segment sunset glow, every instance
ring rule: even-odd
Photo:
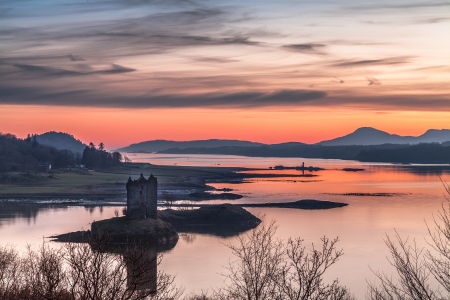
[[[156,139],[185,140],[214,138],[248,140],[269,143],[293,141],[313,143],[343,135],[363,126],[369,126],[400,135],[419,135],[431,128],[450,128],[450,41],[449,1],[414,2],[410,1],[382,1],[367,3],[352,0],[338,1],[250,1],[246,2],[194,1],[96,1],[80,2],[71,0],[15,1],[0,2],[0,131],[23,137],[30,133],[42,133],[50,130],[68,132],[86,143],[102,141],[111,149],[137,142]]]

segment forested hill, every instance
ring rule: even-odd
[[[60,168],[69,166],[79,164],[81,160],[81,156],[79,153],[78,155],[68,150],[59,150],[55,148],[40,144],[34,136],[26,139],[21,139],[11,134],[0,134],[0,175],[2,176],[10,172],[24,172],[28,173],[32,172],[36,172],[42,169],[48,168],[48,165],[52,165],[52,168]]]
[[[77,139],[73,136],[67,133],[51,131],[40,135],[36,135],[36,139],[39,144],[50,146],[55,148],[59,150],[69,150],[75,153],[82,154],[86,146],[84,143]]]
[[[131,145],[123,148],[117,149],[117,151],[126,152],[148,152],[148,153],[161,151],[166,150],[172,148],[178,148],[180,149],[196,147],[203,147],[212,148],[225,146],[238,147],[255,147],[260,146],[265,144],[259,143],[246,141],[234,140],[228,140],[210,139],[208,140],[179,141],[159,140],[155,140],[142,142]]]
[[[82,165],[90,169],[95,169],[100,170],[120,165],[123,159],[119,152],[115,152],[111,153],[104,150],[104,145],[101,143],[97,149],[92,143],[84,147],[82,154],[73,152],[69,150],[59,150],[54,147],[44,145],[39,143],[37,137],[34,135],[24,139],[21,139],[11,134],[0,134],[0,180],[4,181],[8,179],[9,173],[23,173],[28,174],[40,172],[51,169],[69,168]]]

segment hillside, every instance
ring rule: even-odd
[[[188,148],[212,148],[229,146],[230,147],[255,147],[260,146],[265,144],[246,141],[234,140],[230,140],[211,139],[207,140],[180,141],[158,140],[154,140],[137,143],[123,148],[117,149],[117,151],[124,152],[145,152],[149,153],[162,151],[173,148],[183,149]]]
[[[78,154],[82,154],[84,149],[87,146],[81,142],[71,135],[67,133],[57,132],[51,131],[40,135],[36,135],[36,139],[39,144],[50,146],[55,148],[59,150],[68,150],[74,153]]]
[[[369,127],[363,127],[347,135],[330,140],[320,142],[319,145],[326,146],[364,145],[398,144],[408,144],[431,143],[442,143],[450,140],[450,130],[446,129],[439,130],[431,129],[421,135],[416,137],[412,136],[403,136],[392,134]]]

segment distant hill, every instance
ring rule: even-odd
[[[369,127],[362,127],[350,134],[330,140],[320,142],[318,145],[327,146],[361,145],[370,145],[393,144],[408,144],[431,143],[442,143],[450,140],[450,130],[446,129],[439,130],[433,129],[428,130],[422,135],[416,137],[412,136],[403,136],[392,134]]]
[[[82,154],[84,149],[87,146],[81,142],[71,135],[67,133],[57,132],[51,131],[40,135],[36,135],[36,139],[39,144],[50,146],[55,148],[59,150],[69,150],[73,152],[73,153],[77,153]]]
[[[180,149],[191,148],[205,148],[228,147],[257,147],[265,144],[259,143],[246,141],[234,140],[227,140],[211,139],[209,140],[180,141],[157,140],[147,141],[134,144],[123,148],[117,149],[117,151],[124,152],[156,152],[163,151],[169,149],[176,148]]]

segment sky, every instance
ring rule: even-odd
[[[163,0],[1,0],[0,5],[0,131],[24,137],[29,133],[52,131],[68,132],[84,142],[105,143],[108,149],[152,139],[185,140],[215,138],[248,140],[269,143],[296,141],[312,143],[344,135],[366,125],[400,135],[419,135],[431,128],[437,129],[450,128],[450,1],[424,0],[420,1],[288,0],[267,1]]]

